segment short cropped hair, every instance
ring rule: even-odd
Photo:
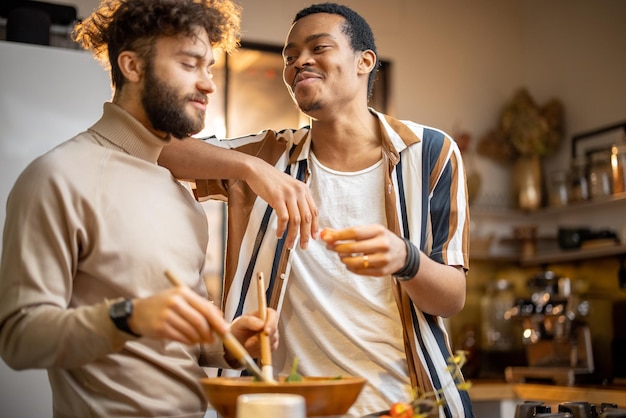
[[[326,13],[340,15],[346,20],[342,27],[343,33],[347,36],[354,51],[362,51],[369,50],[373,51],[376,57],[376,63],[375,67],[370,74],[368,80],[368,97],[372,94],[376,73],[380,65],[374,37],[372,29],[365,19],[356,12],[347,6],[334,3],[322,3],[309,6],[299,11],[296,15],[292,23],[294,23],[303,18],[312,14],[321,13]]]

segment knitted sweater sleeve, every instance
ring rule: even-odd
[[[80,205],[63,195],[68,192],[55,181],[54,176],[43,175],[52,168],[36,162],[29,167],[17,181],[8,198],[6,220],[3,239],[3,253],[0,268],[0,353],[7,364],[14,369],[59,367],[70,368],[87,363],[107,353],[119,350],[126,341],[133,338],[118,331],[108,317],[109,300],[74,308],[68,306],[73,290],[73,274],[76,270],[78,253],[85,250],[87,231],[76,222]]]

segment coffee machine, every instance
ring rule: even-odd
[[[507,319],[514,321],[521,321],[522,339],[526,356],[527,367],[509,367],[505,369],[505,377],[508,382],[547,381],[561,385],[570,386],[575,383],[577,375],[593,373],[594,367],[590,329],[583,319],[589,311],[589,304],[571,292],[570,278],[557,276],[552,270],[538,274],[528,280],[527,285],[531,297],[518,299],[507,313]]]

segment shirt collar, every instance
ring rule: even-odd
[[[394,166],[399,160],[399,153],[410,145],[420,142],[421,138],[416,135],[406,124],[401,121],[370,108],[370,112],[377,117],[381,126],[382,140],[383,151]],[[290,159],[290,164],[304,159],[308,160],[311,150],[311,131],[310,127],[306,127],[306,138],[298,143]]]
[[[127,153],[136,157],[152,163],[156,163],[162,149],[169,141],[160,138],[150,131],[141,123],[121,107],[112,103],[108,102],[103,105],[104,110],[102,117],[90,129]]]

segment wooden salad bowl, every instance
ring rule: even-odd
[[[307,416],[328,416],[345,414],[356,400],[366,382],[365,378],[347,376],[339,377],[303,377],[301,382],[285,382],[284,377],[278,379],[277,385],[259,381],[251,377],[221,377],[200,379],[200,381],[207,399],[213,408],[224,418],[236,418],[237,397],[243,394],[266,393],[275,393],[298,394],[305,398]]]

